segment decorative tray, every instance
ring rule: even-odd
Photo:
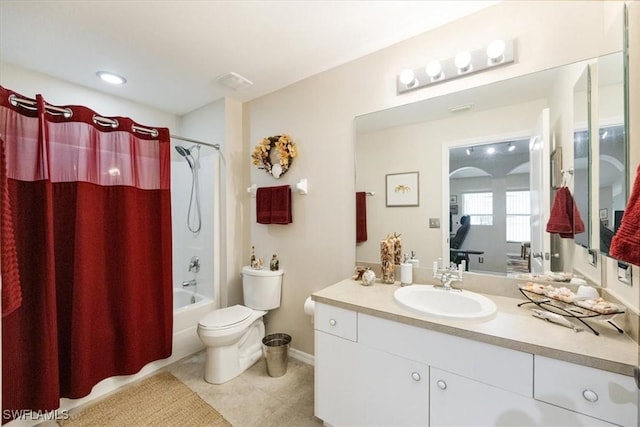
[[[517,305],[520,306],[527,304],[532,303],[548,311],[567,317],[576,319],[582,323],[591,330],[594,334],[598,335],[600,334],[582,319],[591,318],[595,320],[605,321],[612,325],[618,332],[623,333],[623,331],[611,321],[617,315],[625,312],[625,308],[599,298],[595,299],[579,296],[566,288],[557,288],[530,282],[519,286],[519,291],[529,300]]]

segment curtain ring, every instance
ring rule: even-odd
[[[115,119],[112,119],[101,117],[97,115],[93,115],[92,120],[95,124],[107,127],[107,126],[112,128],[115,129],[119,126],[119,122]]]

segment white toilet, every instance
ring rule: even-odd
[[[265,328],[263,318],[267,311],[280,307],[281,290],[283,270],[274,271],[266,270],[256,270],[246,266],[242,268],[242,277],[244,300],[244,305],[237,305],[212,311],[198,322],[198,335],[206,348],[205,379],[208,383],[221,384],[230,380],[242,373],[260,359],[262,355],[262,339],[265,335]]]

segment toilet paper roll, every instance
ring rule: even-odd
[[[315,302],[310,298],[312,297],[307,297],[307,298],[304,303],[304,312],[305,314],[313,317],[314,316],[315,308]]]
[[[399,266],[401,267],[400,278],[401,284],[406,285],[412,284],[412,277],[413,265],[409,263],[404,263]]]

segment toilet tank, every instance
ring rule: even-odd
[[[283,270],[272,271],[268,270],[257,270],[245,265],[242,270],[242,277],[244,301],[244,305],[255,310],[270,310],[280,307],[281,291],[282,284]]]

